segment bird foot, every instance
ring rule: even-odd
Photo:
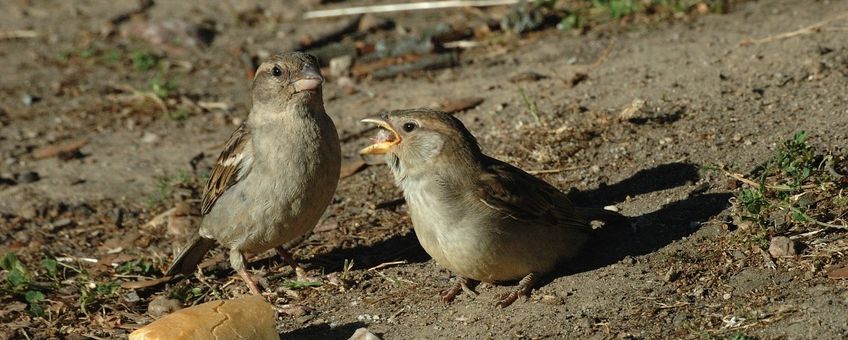
[[[499,294],[497,298],[496,306],[503,308],[507,307],[517,300],[520,297],[525,296],[526,299],[528,297],[518,290],[507,293]]]
[[[320,279],[313,277],[309,276],[306,270],[299,265],[291,254],[285,248],[281,247],[277,247],[276,250],[277,252],[290,267],[295,271],[296,277],[298,281],[319,282]]]
[[[446,303],[452,302],[459,293],[463,291],[468,294],[476,296],[478,293],[472,289],[478,283],[478,281],[462,277],[460,277],[455,285],[451,288],[442,292],[441,296],[441,300]]]
[[[516,290],[510,293],[500,294],[497,299],[496,306],[503,308],[507,307],[516,301],[520,297],[525,297],[525,299],[529,299],[530,294],[534,286],[538,280],[538,275],[535,273],[531,273],[526,276],[520,280],[518,287]]]
[[[238,274],[240,275],[247,285],[251,293],[255,295],[262,295],[255,280],[248,274],[246,270],[242,268],[241,270],[238,270]]]

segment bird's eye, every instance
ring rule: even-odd
[[[411,132],[417,128],[418,126],[417,124],[410,122],[406,123],[402,126],[402,127],[405,132]]]
[[[279,66],[274,66],[272,70],[272,72],[273,76],[278,77],[282,75],[282,71]]]

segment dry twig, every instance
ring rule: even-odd
[[[323,10],[311,11],[304,13],[304,18],[308,19],[315,18],[323,18],[350,15],[374,13],[380,13],[417,10],[438,9],[461,7],[485,7],[501,5],[511,5],[519,2],[519,0],[455,0],[451,1],[431,1],[412,3],[363,6]]]
[[[35,38],[39,35],[36,31],[32,30],[12,30],[10,31],[0,31],[0,40],[11,40],[18,39]]]
[[[576,166],[564,168],[549,169],[531,170],[525,171],[529,174],[535,175],[540,174],[550,174],[581,169],[589,167],[588,165],[579,165],[581,166]]]
[[[406,260],[402,260],[400,261],[396,261],[383,263],[376,266],[368,269],[368,271],[373,271],[377,270],[391,266],[405,264],[408,262]]]
[[[747,39],[739,42],[739,46],[746,46],[756,44],[760,44],[789,38],[797,36],[815,33],[820,31],[826,25],[838,20],[848,19],[848,12],[846,12],[834,17],[808,26],[795,31],[787,32],[762,38],[758,39]]]

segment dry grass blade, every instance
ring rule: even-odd
[[[808,26],[795,31],[787,32],[758,39],[749,39],[738,42],[740,46],[766,43],[789,38],[797,36],[815,33],[820,31],[822,27],[835,21],[848,19],[848,12],[846,12],[834,17]]]
[[[525,171],[528,173],[533,175],[544,174],[551,174],[563,172],[567,171],[571,171],[581,169],[587,168],[590,166],[586,165],[581,165],[579,166],[569,167],[565,168],[549,169],[531,170]]]
[[[399,261],[395,261],[383,263],[376,266],[368,269],[368,271],[375,271],[384,268],[396,265],[406,264],[408,262],[405,260],[401,260]]]
[[[464,7],[485,7],[501,5],[510,5],[518,3],[521,0],[455,0],[453,1],[431,1],[401,4],[392,4],[380,5],[362,6],[334,9],[311,11],[304,13],[304,19],[335,17],[340,16],[375,13],[381,13],[418,10],[437,9]]]
[[[0,40],[6,40],[21,39],[34,38],[38,37],[38,33],[33,30],[13,30],[9,31],[0,31]]]

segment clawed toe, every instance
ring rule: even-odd
[[[520,297],[524,296],[526,298],[530,297],[524,295],[521,291],[517,290],[509,293],[498,294],[500,295],[497,298],[496,306],[502,308],[507,307],[516,301]]]
[[[452,302],[459,293],[463,291],[471,295],[475,295],[479,294],[473,290],[473,286],[477,286],[478,281],[462,277],[459,277],[456,284],[450,289],[443,291],[441,295],[441,300],[446,303]]]
[[[520,280],[518,287],[514,292],[502,294],[498,296],[498,301],[496,302],[496,306],[503,308],[507,307],[516,301],[520,297],[530,298],[529,297],[532,289],[538,280],[538,275],[535,273],[530,273]]]

